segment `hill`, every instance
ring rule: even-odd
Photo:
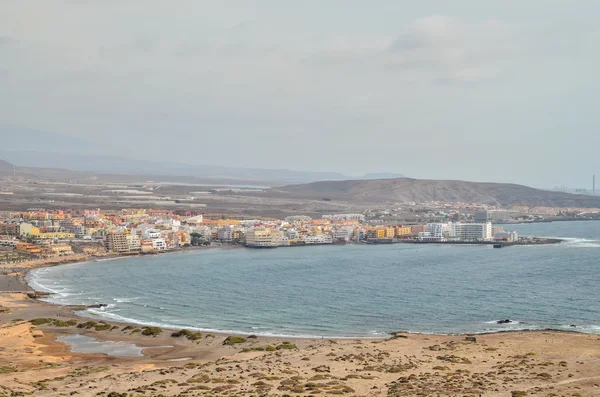
[[[563,207],[594,208],[600,208],[600,197],[570,194],[566,193],[541,190],[521,185],[502,183],[485,183],[450,180],[426,180],[404,178],[396,179],[328,181],[297,185],[290,185],[277,188],[277,190],[292,194],[297,197],[347,201],[351,203],[372,203],[425,202],[431,201],[475,203],[506,206],[517,205]]]
[[[0,170],[13,170],[13,165],[10,163],[4,160],[0,159]]]

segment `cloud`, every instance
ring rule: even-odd
[[[428,71],[433,81],[477,82],[496,78],[513,67],[518,67],[518,63],[528,52],[525,42],[518,40],[517,28],[509,24],[493,20],[480,22],[468,22],[458,18],[435,15],[419,19],[408,25],[387,50],[388,70],[409,71]]]

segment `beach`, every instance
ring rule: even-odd
[[[510,332],[481,335],[433,335],[400,333],[377,339],[331,339],[283,338],[246,335],[208,334],[172,337],[173,330],[145,330],[138,325],[86,319],[76,315],[77,307],[54,305],[30,298],[25,292],[4,292],[0,296],[0,395],[17,395],[56,396],[74,394],[85,396],[145,395],[149,396],[206,395],[278,395],[412,396],[416,395],[447,396],[594,396],[600,394],[600,335],[556,331]],[[102,343],[96,353],[72,352],[70,345],[56,339],[74,335],[86,336],[98,342],[111,343],[113,354],[134,345],[142,349],[140,356],[111,356],[102,353]]]

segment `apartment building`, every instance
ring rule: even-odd
[[[245,237],[246,241],[246,245],[252,247],[265,247],[274,246],[273,242],[272,233],[271,229],[252,229],[247,232]]]
[[[112,232],[107,234],[104,238],[105,248],[108,251],[118,253],[129,252],[129,245],[127,237],[128,234],[124,232]]]
[[[492,226],[491,222],[487,222],[483,223],[456,223],[452,224],[452,237],[462,240],[491,240],[493,236],[492,231]]]
[[[135,234],[127,234],[126,237],[129,252],[136,252],[141,251],[142,247],[141,246],[141,240],[139,236]]]

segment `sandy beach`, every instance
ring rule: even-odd
[[[600,335],[548,331],[500,333],[475,336],[400,334],[384,339],[316,339],[270,338],[243,334],[241,339],[223,334],[194,334],[172,337],[173,330],[146,329],[137,325],[87,319],[76,315],[77,307],[59,306],[32,299],[24,292],[5,292],[0,295],[0,396],[30,395],[49,396],[79,395],[88,396],[269,395],[428,396],[600,396]],[[73,352],[70,345],[56,339],[74,335],[86,336],[98,346],[95,353]],[[104,345],[98,342],[109,344],[118,352],[132,346],[142,348],[139,356],[111,356],[101,353]],[[23,278],[11,276],[0,280],[4,286],[20,284],[24,291]]]

